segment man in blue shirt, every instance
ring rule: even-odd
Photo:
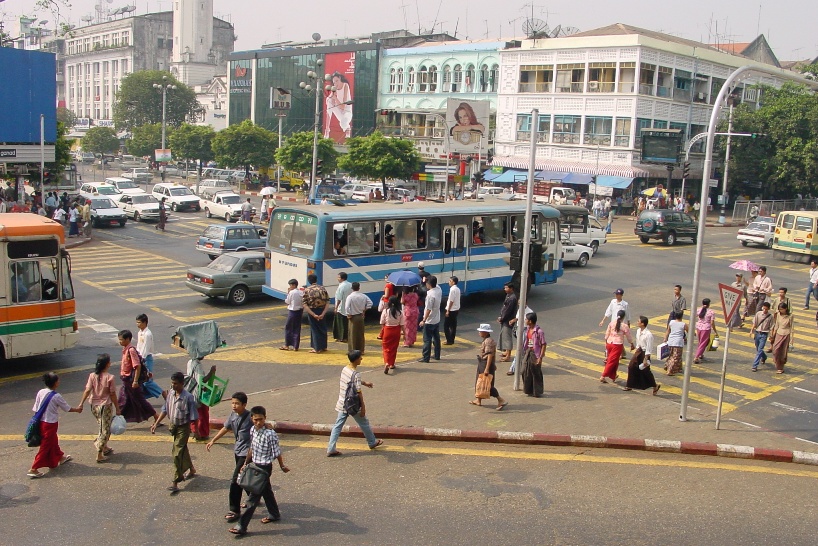
[[[206,446],[207,451],[210,452],[213,445],[229,431],[233,431],[235,438],[234,450],[235,466],[229,489],[229,511],[224,518],[229,522],[235,522],[239,519],[242,489],[237,483],[238,474],[245,462],[251,443],[251,431],[253,424],[250,414],[246,407],[248,400],[247,395],[243,392],[235,392],[231,398],[231,406],[233,410],[223,426]]]

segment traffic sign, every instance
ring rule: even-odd
[[[729,324],[733,315],[737,312],[741,302],[741,298],[743,295],[743,291],[732,286],[719,283],[719,289],[722,307],[725,319],[725,323]]]

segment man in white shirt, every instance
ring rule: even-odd
[[[136,323],[138,328],[136,349],[140,356],[144,358],[146,367],[150,374],[149,378],[142,386],[146,398],[158,397],[161,396],[166,397],[167,393],[154,381],[152,375],[154,364],[154,360],[153,356],[154,350],[154,341],[152,333],[148,326],[148,318],[146,314],[142,313],[136,317]]]
[[[453,345],[456,336],[457,322],[460,308],[461,292],[458,284],[459,280],[457,276],[452,276],[449,280],[450,287],[446,307],[444,323],[444,332],[446,340],[445,345]]]
[[[628,303],[623,298],[624,290],[620,288],[614,292],[615,297],[609,304],[602,319],[599,324],[600,327],[604,326],[606,319],[612,319],[617,316],[618,311],[622,310],[625,311],[625,319],[629,327],[631,323]]]
[[[337,277],[339,284],[335,294],[335,311],[333,325],[333,337],[335,342],[348,342],[348,321],[346,309],[346,300],[351,291],[351,283],[347,280],[348,276],[346,272],[339,272]]]
[[[648,318],[640,315],[638,323],[638,329],[636,335],[636,348],[628,368],[628,377],[626,385],[622,390],[629,391],[634,389],[645,390],[652,387],[653,391],[652,394],[656,395],[661,386],[656,382],[654,377],[650,368],[651,362],[651,356],[654,352],[655,343],[653,334],[647,329],[648,323]]]
[[[437,278],[430,274],[426,283],[428,290],[426,295],[424,317],[419,323],[419,327],[423,328],[423,338],[422,357],[417,361],[429,363],[432,355],[432,343],[434,343],[434,360],[440,360],[441,347],[439,330],[440,316],[440,308],[442,301],[442,290],[437,285]]]
[[[809,283],[807,289],[804,310],[808,310],[811,296],[814,296],[818,301],[818,260],[812,259],[809,272]]]
[[[303,311],[303,292],[299,289],[297,279],[292,279],[288,281],[288,292],[285,301],[288,311],[288,316],[285,325],[285,338],[284,345],[278,348],[281,350],[289,350],[298,351],[300,344],[300,340]]]
[[[349,330],[348,335],[348,347],[349,351],[357,350],[364,354],[365,350],[365,331],[364,318],[365,312],[373,306],[372,300],[367,296],[360,292],[360,283],[354,281],[351,285],[351,292],[346,298],[346,310]]]

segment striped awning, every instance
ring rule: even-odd
[[[625,165],[619,165],[600,163],[597,167],[596,163],[568,162],[536,159],[536,170],[560,171],[587,174],[596,174],[628,178],[645,178],[659,175],[645,168]],[[518,169],[528,169],[529,158],[516,156],[494,156],[491,165],[507,167]]]

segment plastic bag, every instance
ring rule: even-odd
[[[126,421],[123,415],[116,415],[113,419],[111,425],[111,433],[115,435],[119,435],[124,433],[126,429]]]

